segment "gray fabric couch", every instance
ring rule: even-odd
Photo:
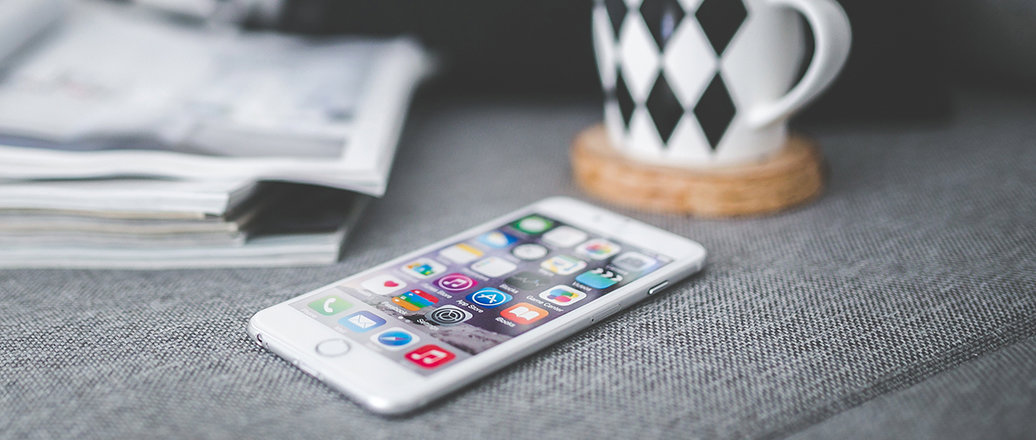
[[[773,216],[717,221],[619,210],[702,242],[711,252],[707,269],[665,293],[407,417],[385,418],[373,415],[249,341],[243,327],[253,312],[543,197],[557,194],[581,197],[568,172],[567,146],[574,133],[601,118],[597,103],[420,98],[405,132],[388,195],[372,204],[337,266],[300,268],[166,271],[0,270],[0,438],[533,438],[1032,438],[1036,424],[1036,99],[972,92],[955,95],[957,115],[947,123],[804,127],[822,143],[831,168],[830,188],[816,203]]]

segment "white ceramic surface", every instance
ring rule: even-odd
[[[628,155],[647,161],[691,167],[716,167],[760,160],[778,151],[787,137],[787,119],[817,96],[836,78],[848,55],[852,36],[846,14],[834,0],[597,0],[593,10],[593,38],[602,84],[606,92],[605,121],[613,143]],[[801,80],[794,85],[807,47],[800,14],[812,28],[815,39],[814,56]]]

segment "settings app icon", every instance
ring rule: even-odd
[[[425,315],[427,319],[437,324],[445,326],[456,325],[464,322],[472,318],[472,314],[467,311],[452,305],[446,305],[430,312]]]

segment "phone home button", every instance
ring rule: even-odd
[[[321,355],[329,357],[334,357],[344,355],[350,350],[350,346],[346,340],[342,339],[330,339],[319,343],[316,347],[316,352]]]

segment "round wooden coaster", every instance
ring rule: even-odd
[[[824,186],[825,176],[822,156],[815,142],[800,135],[792,135],[784,149],[773,157],[757,163],[711,169],[690,169],[649,164],[624,156],[612,147],[603,125],[596,125],[581,132],[574,141],[571,149],[573,171],[577,184],[593,196],[615,204],[653,211],[684,213],[706,217],[724,217],[762,214],[779,211],[811,200],[820,195]]]

